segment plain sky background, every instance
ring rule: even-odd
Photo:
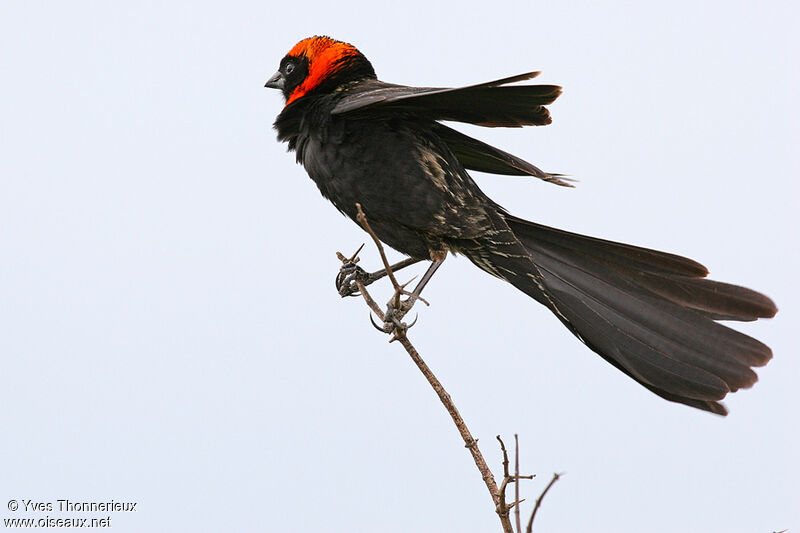
[[[500,530],[486,490],[444,408],[401,348],[371,328],[363,301],[336,296],[337,250],[352,252],[366,236],[325,201],[270,128],[284,102],[263,84],[291,45],[310,34],[326,34],[356,44],[384,80],[419,85],[459,86],[541,68],[540,82],[564,85],[551,127],[501,130],[461,127],[548,170],[580,178],[577,189],[560,188],[532,179],[474,175],[483,189],[513,213],[548,225],[684,254],[709,266],[715,279],[747,285],[772,296],[781,310],[776,319],[738,327],[769,344],[776,354],[754,389],[729,396],[727,419],[663,401],[617,371],[577,341],[546,309],[460,258],[449,258],[434,280],[411,338],[454,398],[497,475],[501,459],[493,436],[520,433],[523,471],[540,475],[522,486],[526,512],[553,471],[568,473],[546,498],[535,529],[540,532],[768,532],[800,528],[798,393],[798,231],[800,10],[795,2],[378,2],[5,2],[0,9],[0,346],[0,518],[45,516],[6,510],[7,500],[138,501],[136,514],[113,514],[113,531],[484,532]],[[362,264],[377,267],[377,253],[367,246]],[[390,296],[386,284],[372,290],[381,303]]]

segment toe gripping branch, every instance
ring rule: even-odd
[[[358,255],[365,245],[363,243],[349,259],[338,251],[336,256],[342,261],[342,265],[336,276],[335,285],[338,293],[343,297],[361,295],[356,280],[360,281],[363,286],[370,285],[374,280],[369,279],[373,276],[356,264],[360,259]]]
[[[398,335],[403,334],[416,323],[417,318],[410,324],[401,321],[411,309],[417,300],[429,305],[417,292],[408,292],[406,287],[414,278],[402,285],[396,282],[393,273],[397,266],[401,268],[420,261],[410,259],[374,273],[368,273],[357,264],[360,259],[358,255],[364,245],[362,245],[352,256],[348,257],[337,251],[337,256],[342,263],[335,282],[337,291],[342,297],[351,296],[363,296],[371,310],[370,320],[375,328],[384,333],[393,334],[392,340],[396,339]],[[386,305],[386,310],[382,311],[366,289],[366,286],[385,276],[389,276],[391,280],[395,282],[394,293]],[[372,317],[372,313],[376,314],[384,325],[379,326]]]

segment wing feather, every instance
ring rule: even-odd
[[[568,181],[575,181],[561,174],[546,172],[518,157],[438,123],[433,127],[433,132],[442,139],[465,168],[488,173],[519,176],[528,175],[559,185],[567,187],[574,187]]]
[[[388,110],[410,113],[437,120],[447,120],[470,123],[488,127],[519,127],[529,125],[543,125],[551,123],[549,112],[544,106],[553,102],[561,93],[561,87],[553,85],[537,85],[505,86],[510,83],[530,79],[537,76],[540,72],[531,72],[460,88],[427,88],[411,87],[386,83],[377,80],[364,83],[352,88],[337,104],[332,111],[333,115],[357,112]]]

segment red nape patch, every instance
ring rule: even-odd
[[[286,106],[315,88],[327,78],[341,68],[340,59],[361,54],[355,47],[347,43],[341,42],[328,37],[320,36],[315,36],[299,41],[287,54],[292,57],[306,56],[309,63],[309,72],[304,81],[292,92],[287,101]]]

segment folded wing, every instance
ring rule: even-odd
[[[436,123],[433,130],[445,143],[465,168],[482,172],[504,175],[522,176],[526,175],[533,176],[548,182],[567,187],[574,187],[568,181],[575,181],[563,175],[546,172],[518,157],[473,138],[446,126]]]
[[[337,114],[382,110],[419,115],[436,120],[445,120],[470,123],[488,127],[520,127],[528,125],[545,125],[551,122],[549,112],[544,106],[553,102],[561,93],[561,87],[553,85],[535,85],[507,86],[507,84],[536,77],[540,72],[531,72],[462,88],[418,88],[391,84],[375,80],[356,87],[337,104],[332,113]]]

